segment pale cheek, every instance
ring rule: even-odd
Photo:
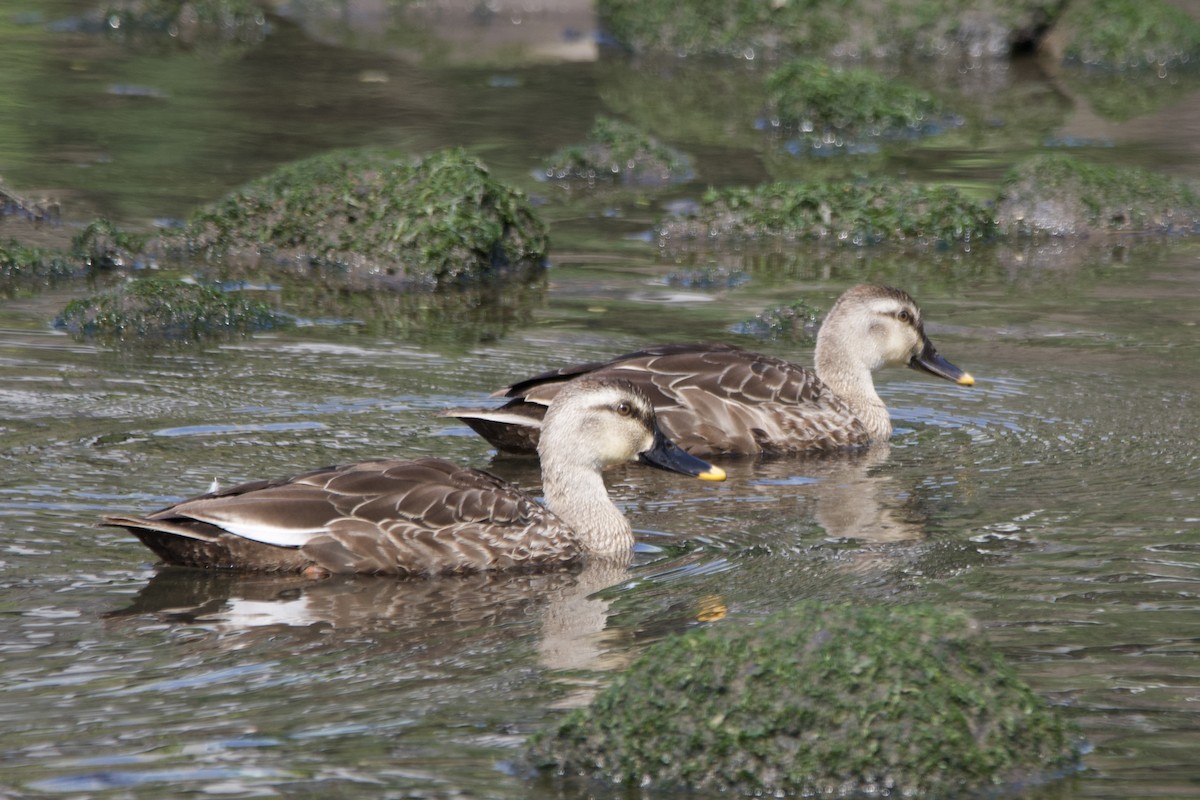
[[[603,464],[615,464],[622,463],[634,457],[638,451],[632,452],[621,441],[613,440],[605,443],[600,453]]]
[[[914,349],[911,340],[907,337],[894,336],[889,339],[886,351],[880,355],[881,365],[894,366],[906,364],[918,350]]]

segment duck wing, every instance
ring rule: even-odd
[[[689,452],[702,457],[738,454],[767,454],[843,448],[867,442],[868,433],[848,407],[812,371],[783,360],[724,344],[676,344],[651,347],[604,362],[581,364],[545,372],[513,384],[495,394],[511,399],[497,409],[455,409],[443,414],[460,418],[504,452],[531,452],[536,450],[536,434],[546,407],[565,383],[581,375],[621,377],[632,382],[649,395],[663,431]]]

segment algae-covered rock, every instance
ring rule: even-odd
[[[208,286],[157,277],[129,281],[95,295],[70,301],[53,323],[80,339],[94,339],[111,344],[141,344],[186,343],[284,327],[291,323],[276,313],[266,303]]]
[[[753,57],[787,54],[846,58],[896,58],[908,56],[1006,57],[1015,47],[1031,43],[1060,10],[1062,0],[894,0],[882,4],[875,0],[765,2],[752,0],[598,0],[597,12],[604,27],[614,38],[636,52],[663,52],[681,55],[718,54]]]
[[[1123,70],[1127,69],[1156,71],[1184,66],[1194,69],[1200,64],[1200,21],[1165,0],[1091,0],[1070,3],[1058,23],[1051,41],[1067,61],[1094,67]]]
[[[952,187],[914,184],[884,179],[822,183],[785,182],[707,191],[698,209],[685,216],[663,220],[658,229],[660,237],[675,241],[693,239],[713,240],[776,237],[862,245],[890,242],[925,244],[972,241],[989,237],[995,231],[991,213],[984,204],[970,199]]]
[[[650,789],[686,787],[755,796],[877,794],[905,797],[994,788],[1063,771],[1077,762],[1071,725],[1028,687],[961,615],[924,607],[829,606],[806,602],[754,625],[720,625],[664,640],[648,650],[587,707],[571,713],[556,729],[532,738],[530,760],[568,776],[582,775]]]
[[[90,270],[119,268],[131,265],[145,252],[147,236],[124,231],[107,219],[99,218],[86,225],[72,240],[72,253]]]
[[[1196,187],[1141,168],[1104,166],[1059,153],[1034,157],[1016,168],[1008,176],[996,210],[997,225],[1009,234],[1085,235],[1106,232],[1163,232],[1200,233],[1200,192]]]
[[[376,149],[339,151],[288,164],[192,215],[184,234],[190,251],[212,258],[254,259],[260,253],[281,265],[307,274],[316,269],[322,279],[356,288],[379,286],[444,288],[512,272],[542,268],[548,244],[546,229],[522,192],[495,181],[481,162],[459,150],[442,150],[421,158],[400,158]]]
[[[636,126],[600,115],[596,120],[585,143],[564,147],[552,155],[541,169],[545,178],[555,180],[585,181],[591,184],[601,181],[615,182],[645,186],[663,185],[690,180],[694,175],[689,157],[663,144]]]
[[[0,242],[0,292],[11,294],[16,283],[26,286],[32,283],[49,283],[65,278],[71,277],[82,271],[82,265],[75,262],[60,253],[42,248],[24,245],[13,238],[5,242]]]
[[[766,80],[769,109],[774,123],[782,127],[810,150],[841,148],[860,149],[883,140],[910,138],[935,133],[952,123],[937,100],[929,93],[865,68],[842,68],[810,59],[788,61],[770,73]]]

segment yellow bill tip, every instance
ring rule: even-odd
[[[726,478],[726,472],[721,468],[717,466],[711,466],[708,470],[699,474],[698,476],[701,480],[714,481],[724,481]]]
[[[961,377],[960,376],[956,382],[960,385],[967,386],[971,386],[975,385],[975,380],[973,376],[968,373],[963,373]]]

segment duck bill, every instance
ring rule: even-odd
[[[650,449],[639,454],[638,461],[656,468],[672,471],[710,481],[723,481],[727,477],[724,470],[686,452],[663,434],[660,430],[656,430],[653,445]]]
[[[922,351],[910,359],[908,366],[915,370],[922,371],[964,386],[973,386],[975,382],[973,377],[947,360],[938,353],[930,341],[926,336]]]

